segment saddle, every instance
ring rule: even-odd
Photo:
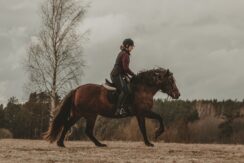
[[[102,85],[107,89],[110,90],[114,91],[112,90],[116,90],[116,86],[115,83],[110,82],[108,79],[105,79],[105,84]],[[130,83],[131,78],[130,80],[130,78],[126,76],[127,77],[124,77],[125,80],[127,84]]]
[[[118,97],[120,93],[116,87],[115,83],[110,82],[108,79],[105,79],[105,83],[103,84],[103,88],[104,86],[108,91],[109,89],[108,93],[108,97],[109,101],[113,104],[116,104],[117,102]],[[126,103],[129,102],[128,100]],[[127,82],[128,84],[128,79]]]
[[[102,85],[106,88],[106,89],[114,91],[117,90],[115,85],[116,84],[111,82],[107,79],[105,79],[105,84]]]

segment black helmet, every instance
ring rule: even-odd
[[[123,43],[124,48],[125,47],[129,45],[130,46],[134,46],[134,41],[132,39],[128,38],[124,40]]]

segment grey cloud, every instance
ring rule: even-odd
[[[136,47],[133,52],[131,58],[131,68],[136,72],[158,66],[168,68],[173,72],[175,76],[182,95],[182,99],[209,98],[225,99],[230,98],[243,99],[244,94],[243,87],[244,76],[241,70],[244,68],[242,63],[244,59],[243,50],[244,36],[243,32],[244,22],[244,1],[240,0],[233,1],[225,0],[188,0],[184,1],[160,0],[156,0],[150,1],[146,0],[136,1],[123,0],[119,1],[109,0],[92,0],[86,16],[80,28],[83,31],[90,28],[90,39],[84,46],[84,56],[88,66],[85,70],[85,75],[81,83],[102,83],[105,77],[109,78],[109,73],[112,68],[121,43],[124,38],[130,37],[135,40]],[[19,93],[23,91],[20,83],[24,83],[25,77],[20,77],[25,74],[23,70],[18,67],[14,69],[8,70],[9,66],[13,67],[25,54],[24,47],[27,46],[31,36],[38,32],[38,24],[40,20],[38,16],[38,6],[41,1],[35,1],[28,0],[22,1],[12,0],[12,1],[0,1],[1,20],[0,37],[0,52],[1,58],[7,58],[0,61],[1,67],[0,74],[1,76],[0,81],[8,81],[7,86],[12,88],[8,92],[0,93],[0,101],[2,97],[8,98],[11,95],[16,95],[22,99],[23,95]],[[18,31],[21,27],[25,28],[25,33]],[[166,97],[165,95],[158,93],[156,97]]]

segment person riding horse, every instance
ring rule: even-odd
[[[133,50],[134,46],[134,42],[132,39],[128,38],[123,41],[123,43],[120,48],[121,50],[116,59],[115,64],[110,74],[111,79],[112,81],[116,86],[120,93],[118,97],[118,101],[117,102],[115,115],[126,115],[127,113],[125,108],[123,105],[125,102],[128,96],[131,92],[130,92],[127,84],[125,80],[125,78],[130,76],[134,77],[136,75],[135,74],[129,67],[131,51]]]
[[[57,111],[52,122],[51,122],[47,131],[43,134],[43,138],[51,143],[57,141],[57,145],[60,147],[65,147],[64,140],[67,133],[74,124],[82,117],[84,117],[86,121],[85,133],[96,146],[101,147],[106,147],[107,145],[98,141],[94,135],[94,129],[96,120],[98,115],[110,118],[123,118],[127,116],[135,116],[138,122],[138,125],[143,137],[145,145],[152,147],[155,146],[149,140],[147,136],[145,120],[147,118],[157,120],[159,124],[159,128],[155,132],[155,139],[156,139],[165,132],[165,127],[163,119],[159,114],[152,111],[154,99],[153,98],[156,93],[160,91],[168,95],[174,99],[178,99],[180,97],[180,93],[176,84],[176,81],[171,70],[160,67],[155,69],[145,70],[140,72],[135,75],[129,68],[129,61],[130,53],[134,46],[134,42],[130,39],[125,39],[121,47],[121,51],[118,55],[115,65],[111,74],[112,81],[116,84],[117,88],[121,91],[117,105],[117,115],[115,115],[115,109],[113,103],[117,96],[107,96],[116,94],[117,92],[112,91],[103,85],[99,84],[88,83],[80,86],[70,91],[63,99],[56,109]],[[130,90],[129,90],[123,77],[124,77],[130,75],[134,77],[130,81],[130,85],[129,87],[133,93],[132,98],[128,100],[133,111],[130,114],[122,115],[124,110],[120,111],[122,104]],[[112,103],[109,97],[114,97]]]
[[[102,143],[95,138],[94,133],[94,129],[96,120],[98,115],[110,118],[121,118],[126,117],[121,115],[115,116],[114,113],[115,109],[113,104],[108,98],[108,96],[112,91],[100,84],[87,83],[76,88],[70,91],[63,99],[56,109],[57,111],[52,122],[51,122],[47,131],[43,134],[43,138],[51,143],[57,141],[57,145],[60,147],[65,147],[64,142],[65,137],[67,133],[70,129],[81,117],[85,118],[86,122],[85,133],[96,146],[101,147],[106,147],[107,145]],[[138,73],[130,80],[131,89],[133,92],[133,98],[129,99],[131,107],[133,107],[133,114],[127,115],[132,117],[135,116],[138,122],[139,128],[142,134],[144,141],[145,145],[150,146],[150,147],[155,146],[149,140],[147,136],[145,120],[147,118],[156,120],[159,124],[159,128],[155,131],[155,139],[156,139],[165,132],[165,127],[163,119],[159,114],[152,111],[153,105],[153,98],[156,93],[160,91],[168,95],[174,99],[178,99],[180,97],[180,93],[176,84],[176,81],[171,71],[160,67],[155,69],[145,70]]]

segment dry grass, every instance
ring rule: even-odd
[[[66,142],[67,148],[59,148],[54,144],[50,144],[44,141],[34,140],[25,140],[3,139],[0,142],[0,163],[4,162],[8,163],[29,162],[33,163],[38,162],[46,162],[50,163],[57,162],[75,162],[79,163],[110,162],[151,162],[190,163],[188,162],[195,163],[215,163],[244,162],[244,145],[226,145],[206,144],[202,145],[198,144],[185,144],[167,143],[159,142],[155,143],[156,146],[152,148],[147,147],[141,142],[104,141],[109,146],[106,148],[97,148],[89,141],[74,141]]]
[[[0,128],[0,139],[8,139],[13,138],[13,134],[7,129],[3,128]]]
[[[218,126],[222,123],[224,122],[222,121],[224,120],[213,117],[208,117],[201,119],[193,123],[189,123],[188,125],[190,133],[190,141],[193,142],[199,142],[203,143],[212,142],[218,142],[219,138],[220,130]]]

